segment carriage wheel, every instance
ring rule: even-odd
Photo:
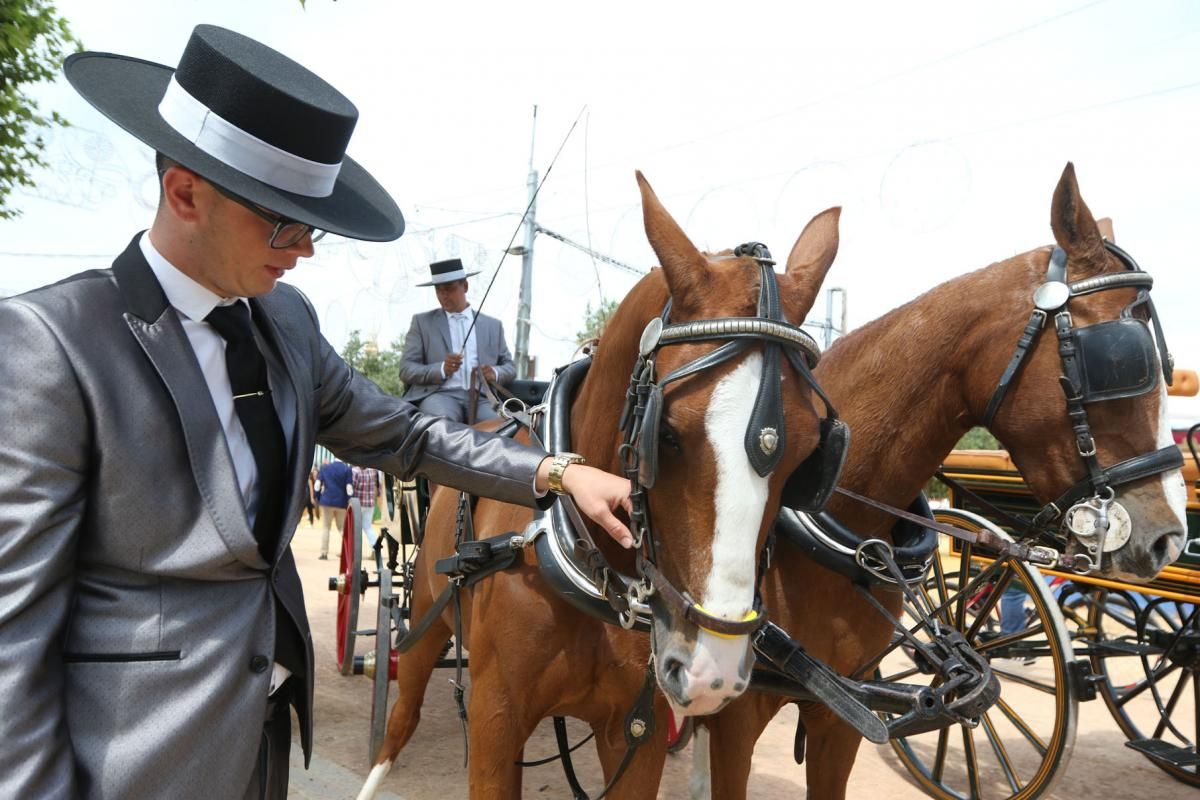
[[[379,575],[379,599],[375,645],[372,660],[372,669],[364,671],[373,680],[373,687],[369,747],[369,763],[374,763],[384,739],[388,714],[388,695],[390,682],[396,678],[397,660],[398,653],[392,645],[391,625],[393,609],[399,604],[392,590],[392,576],[389,570],[383,569]]]
[[[350,675],[353,667],[357,621],[360,600],[365,590],[366,581],[361,566],[361,544],[352,509],[347,509],[343,531],[337,588],[338,593],[336,623],[336,658],[341,675]]]
[[[1020,561],[975,561],[973,547],[964,543],[961,555],[935,558],[933,572],[921,589],[938,613],[938,620],[957,629],[989,662],[1001,685],[1001,698],[973,724],[954,724],[939,730],[892,739],[891,745],[906,768],[927,793],[937,798],[985,800],[1037,798],[1049,790],[1064,768],[1074,745],[1079,702],[1072,676],[1073,651],[1062,615],[1040,572]],[[913,657],[915,649],[900,647],[881,664],[881,679],[918,684],[928,675]],[[1000,627],[1001,596],[1008,587],[1021,591],[1024,617],[1017,632],[1003,636]],[[937,521],[976,531],[986,528],[1009,539],[1007,534],[980,516],[956,509],[936,510]],[[904,621],[911,628],[915,621],[906,616]]]
[[[1200,786],[1200,766],[1195,763],[1197,734],[1200,730],[1200,607],[1194,602],[1183,602],[1121,590],[1097,589],[1088,595],[1091,660],[1093,671],[1100,676],[1099,691],[1121,730],[1151,762],[1177,779],[1193,786]],[[1151,751],[1175,756],[1174,761],[1153,757]]]

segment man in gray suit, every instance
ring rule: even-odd
[[[279,281],[325,232],[381,242],[401,235],[404,221],[394,201],[362,167],[344,155],[358,112],[336,89],[281,54],[231,31],[200,25],[193,33],[177,69],[105,53],[74,54],[64,66],[69,80],[96,108],[158,152],[161,199],[150,231],[138,234],[110,268],[83,273],[0,303],[0,574],[0,798],[284,798],[287,790],[292,707],[296,710],[306,764],[311,752],[314,657],[299,577],[290,547],[317,441],[347,460],[527,505],[548,504],[547,488],[569,493],[623,543],[629,534],[611,512],[627,503],[628,482],[599,470],[427,415],[387,394],[348,367],[321,335],[313,305],[296,289]]]
[[[467,302],[468,278],[478,272],[466,272],[460,259],[450,259],[430,264],[431,281],[418,285],[435,287],[439,308],[413,316],[406,338],[399,377],[406,387],[404,397],[428,414],[445,417],[460,422],[475,422],[497,417],[483,393],[472,392],[472,382],[482,379],[507,386],[515,377],[516,369],[506,343],[501,322],[495,318],[475,312]]]

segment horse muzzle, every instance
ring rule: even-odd
[[[697,716],[715,713],[744,692],[748,686],[754,657],[749,635],[727,636],[700,629],[694,638],[688,638],[675,631],[667,633],[660,642],[656,632],[655,665],[659,684],[677,714],[684,716]]]

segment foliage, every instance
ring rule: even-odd
[[[58,16],[55,6],[48,0],[0,0],[0,220],[16,217],[21,212],[7,206],[7,199],[17,186],[33,186],[31,171],[47,166],[42,157],[45,145],[41,133],[52,125],[67,126],[66,120],[54,111],[47,117],[40,112],[37,102],[25,93],[25,86],[55,79],[65,54],[82,47],[72,34],[65,19]]]
[[[617,308],[617,300],[601,300],[599,307],[593,310],[589,301],[586,309],[584,329],[576,333],[576,343],[581,344],[593,339],[599,338],[609,320]]]
[[[1004,449],[995,437],[986,429],[982,427],[974,427],[965,434],[956,445],[956,449],[966,449],[997,450]]]
[[[344,360],[359,372],[390,394],[399,396],[404,389],[399,377],[399,371],[403,350],[403,338],[396,340],[388,349],[380,350],[372,343],[364,342],[358,330],[352,330],[341,354]]]
[[[974,427],[965,434],[956,445],[955,449],[999,450],[1004,448],[998,441],[987,429],[980,427]],[[948,497],[948,491],[945,485],[935,479],[930,479],[925,488],[925,492],[928,497],[941,499]]]

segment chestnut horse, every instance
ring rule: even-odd
[[[787,479],[815,448],[820,436],[809,380],[788,358],[780,359],[778,339],[730,340],[725,343],[691,340],[658,350],[652,367],[661,392],[656,437],[636,448],[657,464],[646,495],[658,575],[689,596],[686,610],[665,603],[659,581],[650,595],[654,649],[647,634],[602,622],[566,602],[542,579],[534,551],[526,547],[513,568],[490,575],[463,595],[464,644],[469,648],[471,684],[468,709],[470,796],[474,798],[520,797],[523,745],[542,718],[571,715],[592,727],[607,781],[626,754],[626,715],[645,683],[650,660],[661,692],[652,692],[658,735],[647,737],[608,796],[614,798],[654,797],[665,755],[667,699],[683,714],[711,713],[745,690],[753,660],[748,626],[738,635],[721,632],[755,617],[758,561]],[[787,321],[802,322],[836,253],[838,208],[819,214],[800,235],[780,276],[764,260],[729,253],[707,256],[694,247],[638,173],[646,235],[661,264],[630,291],[609,322],[570,410],[571,446],[592,464],[616,472],[627,463],[619,426],[633,368],[655,345],[653,331],[670,300],[669,323],[762,317],[760,287],[778,285],[778,305]],[[389,716],[386,738],[360,797],[371,797],[417,726],[425,686],[455,621],[448,609],[398,663],[398,699]],[[433,499],[414,578],[411,619],[419,620],[448,582],[433,563],[455,552],[457,494],[439,488]],[[531,511],[480,498],[473,516],[477,538],[527,529]],[[594,529],[593,538],[609,563],[625,574],[634,574],[634,555]],[[762,396],[776,395],[776,421],[768,428],[747,430],[762,408]],[[770,472],[756,471],[750,449],[761,445],[779,459]],[[817,346],[794,325],[777,323],[773,330],[807,342],[814,363]],[[683,366],[679,381],[670,375]]]
[[[855,433],[839,486],[901,508],[907,508],[965,432],[983,422],[1033,308],[1036,289],[1045,284],[1053,248],[1042,247],[947,282],[836,342],[824,356],[816,376]],[[1107,466],[1159,450],[1161,458],[1157,473],[1115,487],[1116,500],[1128,511],[1132,529],[1128,543],[1103,555],[1100,574],[1145,582],[1179,556],[1184,540],[1186,491],[1180,470],[1171,467],[1165,381],[1151,340],[1145,393],[1087,404],[1086,413],[1099,463]],[[1052,310],[1011,385],[999,401],[989,428],[1009,452],[1038,502],[1049,503],[1087,476],[1060,383],[1063,370]],[[781,546],[762,589],[773,620],[815,656],[847,676],[888,645],[894,629],[843,577],[822,567],[790,546]],[[753,691],[708,720],[712,798],[744,798],[755,741],[786,699]],[[1051,224],[1057,245],[1066,254],[1067,282],[1128,274],[1128,267],[1107,245],[1080,194],[1072,165],[1068,164],[1052,197]],[[809,798],[843,799],[861,736],[822,707],[801,703],[799,712],[807,734],[806,773]],[[1136,299],[1133,287],[1072,296],[1067,307],[1076,329],[1117,318]],[[865,537],[888,538],[894,518],[838,495],[829,505],[829,513]],[[894,614],[900,605],[898,592],[877,593]]]

